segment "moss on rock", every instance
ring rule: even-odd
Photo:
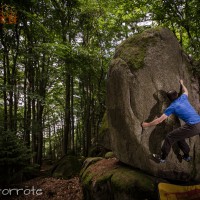
[[[115,157],[111,159],[102,159],[94,163],[93,165],[90,161],[90,166],[82,173],[81,178],[82,183],[87,195],[91,195],[90,198],[95,199],[99,194],[103,199],[103,197],[108,198],[113,198],[113,195],[117,197],[113,199],[124,199],[122,198],[131,199],[144,199],[148,197],[148,199],[156,199],[157,193],[156,188],[157,186],[156,179],[139,171],[126,166],[120,163]],[[98,195],[96,193],[98,190]],[[103,193],[105,193],[105,197]]]
[[[83,174],[82,172],[82,182],[85,187],[90,188],[91,183],[92,185],[92,180],[95,175],[96,174],[90,173],[91,172],[86,170]]]
[[[81,169],[82,164],[81,163],[78,159],[77,157],[73,156],[64,156],[56,163],[51,171],[52,176],[56,178],[61,178],[68,179],[76,175],[78,175]]]
[[[120,58],[126,62],[130,68],[131,69],[136,70],[143,67],[144,65],[144,59],[149,45],[153,43],[154,45],[157,41],[157,37],[159,37],[159,31],[163,30],[160,28],[156,28],[158,29],[149,29],[145,31],[142,33],[133,35],[133,36],[127,39],[123,42],[116,48],[116,52],[114,56],[114,60],[116,58]]]
[[[107,110],[104,114],[101,124],[99,133],[98,138],[98,142],[97,140],[98,144],[99,144],[106,148],[106,149],[110,149],[111,148],[110,141],[110,135],[108,121],[107,112]]]
[[[85,173],[87,168],[91,165],[97,162],[98,161],[104,159],[101,157],[90,157],[88,158],[84,161],[83,166],[80,172],[80,176],[84,176],[84,172]]]
[[[125,167],[121,167],[114,171],[111,181],[114,187],[118,190],[128,192],[132,191],[135,188],[139,188],[144,191],[153,192],[155,191],[155,185],[152,178],[149,176],[136,170],[130,169]]]
[[[112,152],[107,152],[105,155],[105,157],[106,159],[115,157],[114,153]]]
[[[103,117],[100,129],[99,133],[102,134],[104,134],[106,130],[107,132],[108,128],[108,125],[107,112],[105,112]]]

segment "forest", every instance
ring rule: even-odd
[[[96,145],[103,126],[106,109],[106,84],[109,65],[115,51],[116,46],[129,37],[150,28],[167,27],[174,33],[183,49],[194,61],[193,72],[200,78],[200,14],[200,0],[194,0],[101,0],[2,0],[0,6],[0,95],[0,160],[1,182],[12,183],[18,171],[29,166],[41,166],[44,159],[54,162],[66,155],[70,155],[88,157],[92,148]]]

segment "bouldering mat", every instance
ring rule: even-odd
[[[196,185],[184,186],[177,185],[165,183],[159,183],[158,185],[160,200],[200,200],[200,185]]]

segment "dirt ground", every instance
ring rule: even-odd
[[[1,191],[0,200],[49,200],[83,200],[83,193],[82,188],[79,177],[78,176],[67,180],[63,179],[59,179],[47,176],[48,173],[47,173],[52,166],[45,163],[44,162],[41,168],[39,176],[37,177],[13,186],[5,187],[4,191]]]
[[[11,200],[48,200],[46,199],[55,200],[81,200],[83,199],[83,195],[82,188],[80,182],[79,177],[75,177],[68,180],[52,178],[53,177],[38,177],[25,182],[17,186],[16,186],[9,191],[5,189],[3,194],[4,194],[3,198],[1,195],[0,199]]]

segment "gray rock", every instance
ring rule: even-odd
[[[111,135],[111,148],[115,155],[123,162],[137,168],[156,176],[178,180],[200,179],[200,172],[198,169],[200,166],[199,135],[187,140],[190,146],[193,159],[191,163],[179,160],[177,156],[180,152],[175,144],[167,159],[167,162],[163,164],[156,163],[152,158],[152,153],[159,153],[161,145],[167,133],[180,125],[181,122],[173,116],[167,119],[164,123],[160,124],[155,127],[150,127],[142,131],[141,124],[144,121],[151,121],[157,116],[161,115],[165,109],[170,103],[166,96],[166,91],[173,89],[179,91],[179,80],[182,78],[189,91],[189,98],[193,106],[199,111],[200,107],[199,100],[199,89],[197,79],[192,75],[191,68],[192,68],[190,59],[182,50],[174,34],[165,28],[159,28],[155,29],[150,29],[140,34],[129,38],[117,47],[113,60],[111,62],[108,74],[107,93],[107,110],[109,127],[109,131]]]

